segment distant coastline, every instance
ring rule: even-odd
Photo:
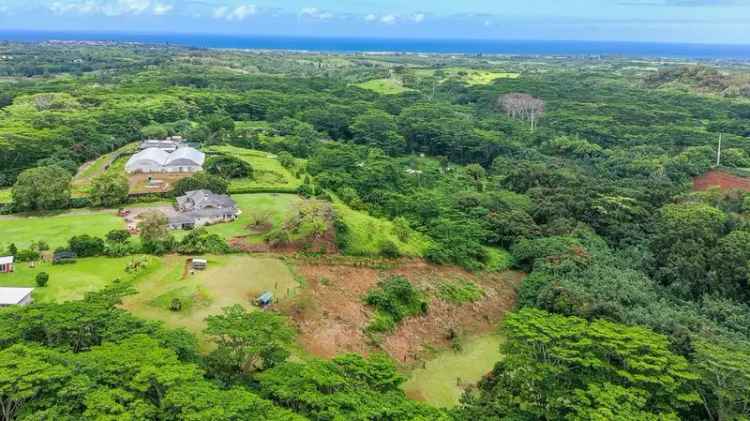
[[[57,42],[86,41],[96,44],[109,42],[120,43],[166,44],[202,48],[261,50],[277,50],[343,53],[396,53],[479,54],[533,56],[610,56],[720,60],[750,60],[750,45],[736,45],[595,41],[492,40],[456,39],[410,39],[342,37],[338,38],[244,35],[226,35],[214,34],[97,32],[79,31],[26,31],[0,30],[0,41],[27,42],[47,42],[53,40]]]

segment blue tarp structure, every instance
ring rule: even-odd
[[[262,294],[262,295],[258,297],[257,302],[260,305],[268,305],[272,303],[273,301],[273,296],[271,292],[266,292]]]

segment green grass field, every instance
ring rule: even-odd
[[[66,245],[69,238],[75,235],[87,234],[95,236],[102,237],[108,232],[114,229],[126,229],[123,219],[117,216],[115,210],[85,210],[81,209],[64,212],[26,215],[0,216],[0,250],[4,250],[10,243],[15,243],[19,249],[28,248],[32,242],[43,240],[47,242],[52,249]]]
[[[415,70],[415,75],[421,77],[433,77],[437,72],[442,72],[442,82],[452,78],[458,78],[470,85],[484,85],[489,84],[493,81],[499,79],[513,79],[518,78],[521,74],[509,72],[502,72],[456,67],[437,69],[419,69]]]
[[[279,161],[271,153],[225,145],[223,146],[214,146],[204,149],[208,153],[220,153],[240,158],[251,164],[254,170],[254,179],[235,179],[231,180],[229,189],[230,193],[239,192],[248,192],[252,189],[262,190],[263,189],[284,189],[290,192],[294,191],[302,184],[302,180],[298,179],[290,171],[283,167]]]
[[[85,196],[88,192],[90,185],[92,179],[106,172],[105,167],[115,153],[131,153],[137,150],[138,143],[134,142],[126,145],[115,151],[101,156],[92,162],[88,162],[81,166],[78,172],[73,178],[71,184],[72,190],[72,194],[74,197],[81,196]],[[125,161],[122,162],[123,166]]]
[[[389,240],[396,244],[402,255],[418,257],[425,253],[430,244],[429,240],[420,233],[412,231],[406,242],[402,242],[394,232],[394,224],[390,221],[373,217],[366,213],[354,210],[342,203],[335,203],[334,208],[336,213],[348,227],[350,238],[349,245],[345,251],[347,254],[360,256],[379,255],[382,242]]]
[[[47,272],[50,276],[48,286],[41,288],[34,288],[33,297],[36,302],[61,302],[80,299],[88,292],[99,290],[110,284],[116,279],[124,281],[132,280],[144,273],[134,274],[127,273],[125,269],[130,261],[137,257],[112,258],[104,257],[78,259],[74,264],[55,265],[45,262],[37,262],[33,269],[28,262],[17,262],[14,273],[0,274],[0,287],[35,287],[35,277],[40,272]],[[150,256],[150,260],[154,265],[160,259]]]
[[[255,309],[252,301],[263,292],[272,291],[276,299],[283,301],[294,296],[300,286],[285,263],[278,259],[243,255],[228,255],[224,256],[207,256],[208,268],[204,271],[185,271],[186,256],[167,256],[161,259],[157,268],[145,276],[138,276],[134,285],[138,291],[136,295],[125,297],[123,307],[139,317],[162,321],[169,327],[183,327],[198,335],[199,339],[205,326],[204,320],[207,316],[220,313],[222,308],[237,304],[249,309]],[[179,298],[184,306],[180,312],[170,311],[169,306],[173,298]],[[207,344],[201,341],[204,350]]]
[[[405,87],[400,81],[393,79],[376,79],[361,83],[354,85],[361,88],[373,91],[383,95],[393,95],[411,91],[413,90]]]
[[[226,223],[218,224],[207,227],[208,231],[219,235],[228,240],[234,237],[242,236],[246,236],[249,242],[258,242],[262,241],[263,235],[251,233],[247,228],[253,221],[255,215],[262,214],[267,214],[274,229],[279,228],[287,218],[294,214],[294,207],[303,201],[298,195],[288,194],[264,193],[262,194],[238,194],[232,196],[242,213],[236,220],[230,223]]]
[[[403,388],[409,397],[426,402],[434,406],[446,408],[457,406],[464,389],[459,385],[474,384],[494,368],[495,364],[501,359],[499,348],[503,340],[502,336],[494,334],[468,339],[460,352],[448,351],[443,352],[427,362],[425,368],[413,370]]]

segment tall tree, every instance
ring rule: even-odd
[[[22,172],[18,177],[12,191],[13,202],[16,209],[26,211],[61,209],[68,206],[70,199],[70,189],[71,175],[63,168],[55,166],[32,168]]]

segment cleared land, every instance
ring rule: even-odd
[[[389,78],[387,79],[376,79],[354,85],[364,89],[370,90],[383,95],[393,95],[411,91],[412,89],[404,87],[402,82],[398,80]]]
[[[66,245],[69,238],[75,235],[87,234],[95,236],[102,237],[108,232],[114,229],[126,229],[123,219],[117,216],[115,210],[72,210],[67,212],[26,215],[0,216],[0,249],[4,249],[11,243],[15,243],[18,248],[28,248],[32,242],[43,240],[47,242],[52,249]]]
[[[295,177],[288,169],[284,168],[276,157],[271,153],[231,146],[213,146],[205,149],[205,153],[212,153],[230,155],[241,159],[251,164],[254,170],[254,177],[245,179],[235,179],[231,180],[229,189],[231,193],[251,193],[255,191],[272,190],[294,192],[302,184],[302,180]]]
[[[46,287],[34,289],[33,297],[36,302],[61,302],[80,299],[88,292],[97,291],[109,285],[116,279],[124,281],[132,280],[144,273],[131,274],[126,271],[128,264],[135,259],[144,258],[139,256],[127,256],[129,257],[113,258],[103,257],[78,259],[75,263],[59,265],[55,265],[45,262],[37,262],[33,268],[26,262],[17,262],[14,273],[0,274],[0,286],[7,287],[35,287],[35,276],[41,272],[48,272],[50,281]],[[153,265],[159,258],[147,258]]]
[[[717,187],[722,190],[737,189],[750,192],[750,178],[741,177],[721,170],[712,170],[703,175],[693,179],[693,189],[699,191],[706,190],[713,187]]]
[[[208,268],[203,271],[190,271],[187,267],[187,256],[167,256],[161,259],[158,267],[147,275],[137,279],[134,285],[138,294],[124,298],[123,307],[136,315],[147,319],[163,321],[168,326],[186,328],[200,337],[205,325],[204,320],[207,316],[220,313],[222,308],[237,304],[249,309],[254,309],[253,300],[264,291],[271,291],[281,303],[294,296],[300,286],[285,263],[278,259],[266,257],[255,257],[243,255],[228,255],[226,256],[207,256]],[[172,311],[168,308],[174,298],[180,299],[183,307],[181,311]]]
[[[457,405],[465,387],[476,384],[485,375],[490,372],[501,358],[499,348],[503,341],[503,337],[495,333],[466,339],[463,343],[461,351],[443,351],[425,363],[424,367],[413,370],[410,374],[409,380],[403,385],[403,389],[410,398],[423,401],[438,407],[452,407]]]
[[[299,340],[305,350],[313,355],[328,357],[347,352],[368,353],[374,351],[384,351],[404,367],[413,367],[425,358],[430,358],[436,349],[447,349],[451,346],[450,331],[456,332],[461,337],[469,337],[493,332],[506,313],[514,307],[516,295],[515,288],[524,276],[516,272],[473,274],[458,268],[431,265],[418,260],[400,262],[393,268],[385,268],[377,264],[369,267],[356,262],[327,262],[319,259],[297,262],[295,271],[305,279],[307,286],[299,296],[281,307],[282,311],[293,318],[300,333]],[[381,280],[396,275],[405,277],[430,298],[428,315],[404,319],[395,330],[372,339],[365,330],[373,315],[373,310],[362,302],[362,297]],[[460,280],[471,281],[484,292],[476,301],[459,304],[441,299],[437,291],[441,284],[456,282]]]

